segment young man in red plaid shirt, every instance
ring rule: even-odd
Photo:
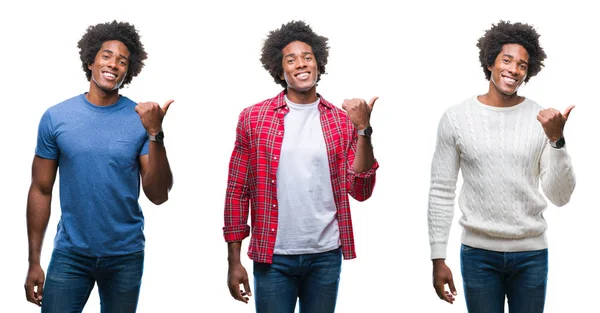
[[[247,273],[240,261],[241,241],[252,233],[248,254],[253,261],[255,303],[257,312],[293,313],[298,299],[301,313],[334,312],[337,296],[342,259],[355,259],[355,252],[348,194],[360,202],[371,197],[375,182],[375,172],[378,167],[370,140],[372,129],[369,122],[376,96],[368,104],[362,99],[344,100],[341,110],[325,100],[316,90],[320,75],[325,73],[328,55],[327,38],[318,35],[304,22],[292,21],[271,32],[263,45],[261,60],[263,66],[284,89],[276,96],[244,109],[239,117],[234,148],[230,162],[224,214],[224,237],[228,245],[228,288],[235,299],[247,303],[252,294]],[[251,214],[251,226],[247,225]]]

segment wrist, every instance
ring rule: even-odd
[[[153,133],[152,132],[148,132],[149,139],[151,142],[155,142],[161,144],[165,143],[164,142],[164,134],[162,130],[159,130]]]
[[[160,127],[156,128],[153,128],[147,129],[147,134],[150,136],[155,136],[160,132],[162,131],[162,128]]]
[[[373,130],[371,126],[369,125],[366,126],[362,128],[357,128],[358,135],[361,136],[368,138],[370,138],[372,134]]]
[[[560,149],[560,148],[564,147],[565,143],[565,141],[564,137],[561,137],[555,140],[550,139],[549,143],[552,147],[556,149]]]
[[[355,125],[356,129],[360,130],[364,130],[366,128],[370,126],[370,123],[368,122],[364,122],[366,123],[360,123]]]

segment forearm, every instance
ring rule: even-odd
[[[227,243],[228,247],[228,262],[230,265],[233,264],[241,263],[240,255],[242,242],[240,241],[236,241],[234,242],[229,242]]]
[[[29,254],[28,260],[30,265],[39,265],[43,241],[49,220],[51,209],[51,193],[44,193],[32,186],[29,192],[28,197],[26,217],[27,219],[27,226]]]
[[[173,179],[172,174],[164,145],[154,142],[150,142],[149,146],[148,161],[148,167],[144,174],[143,181],[143,185],[144,191],[149,200],[158,205],[164,203],[168,198],[168,194],[173,184]]]
[[[365,172],[372,168],[373,164],[374,164],[375,160],[373,149],[370,139],[364,136],[358,136],[357,148],[353,164],[353,168],[354,172],[359,173]]]

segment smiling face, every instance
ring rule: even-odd
[[[522,46],[518,44],[505,44],[496,58],[494,65],[487,67],[491,72],[490,80],[497,91],[507,96],[514,95],[527,76],[529,55],[526,49]]]
[[[280,78],[286,81],[287,85],[288,97],[292,102],[303,103],[292,99],[301,97],[305,99],[307,94],[310,95],[314,94],[314,99],[316,102],[316,84],[318,76],[318,72],[317,63],[311,47],[306,43],[299,41],[293,41],[282,49],[283,56],[282,61],[283,72]]]
[[[93,63],[88,65],[88,69],[92,71],[91,78],[91,91],[94,91],[96,88],[105,93],[117,91],[122,84],[127,74],[130,55],[128,48],[121,42],[116,40],[111,40],[103,43],[95,58]]]

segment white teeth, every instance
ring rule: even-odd
[[[303,79],[308,77],[310,75],[307,73],[300,73],[302,74],[298,74],[297,77]]]

